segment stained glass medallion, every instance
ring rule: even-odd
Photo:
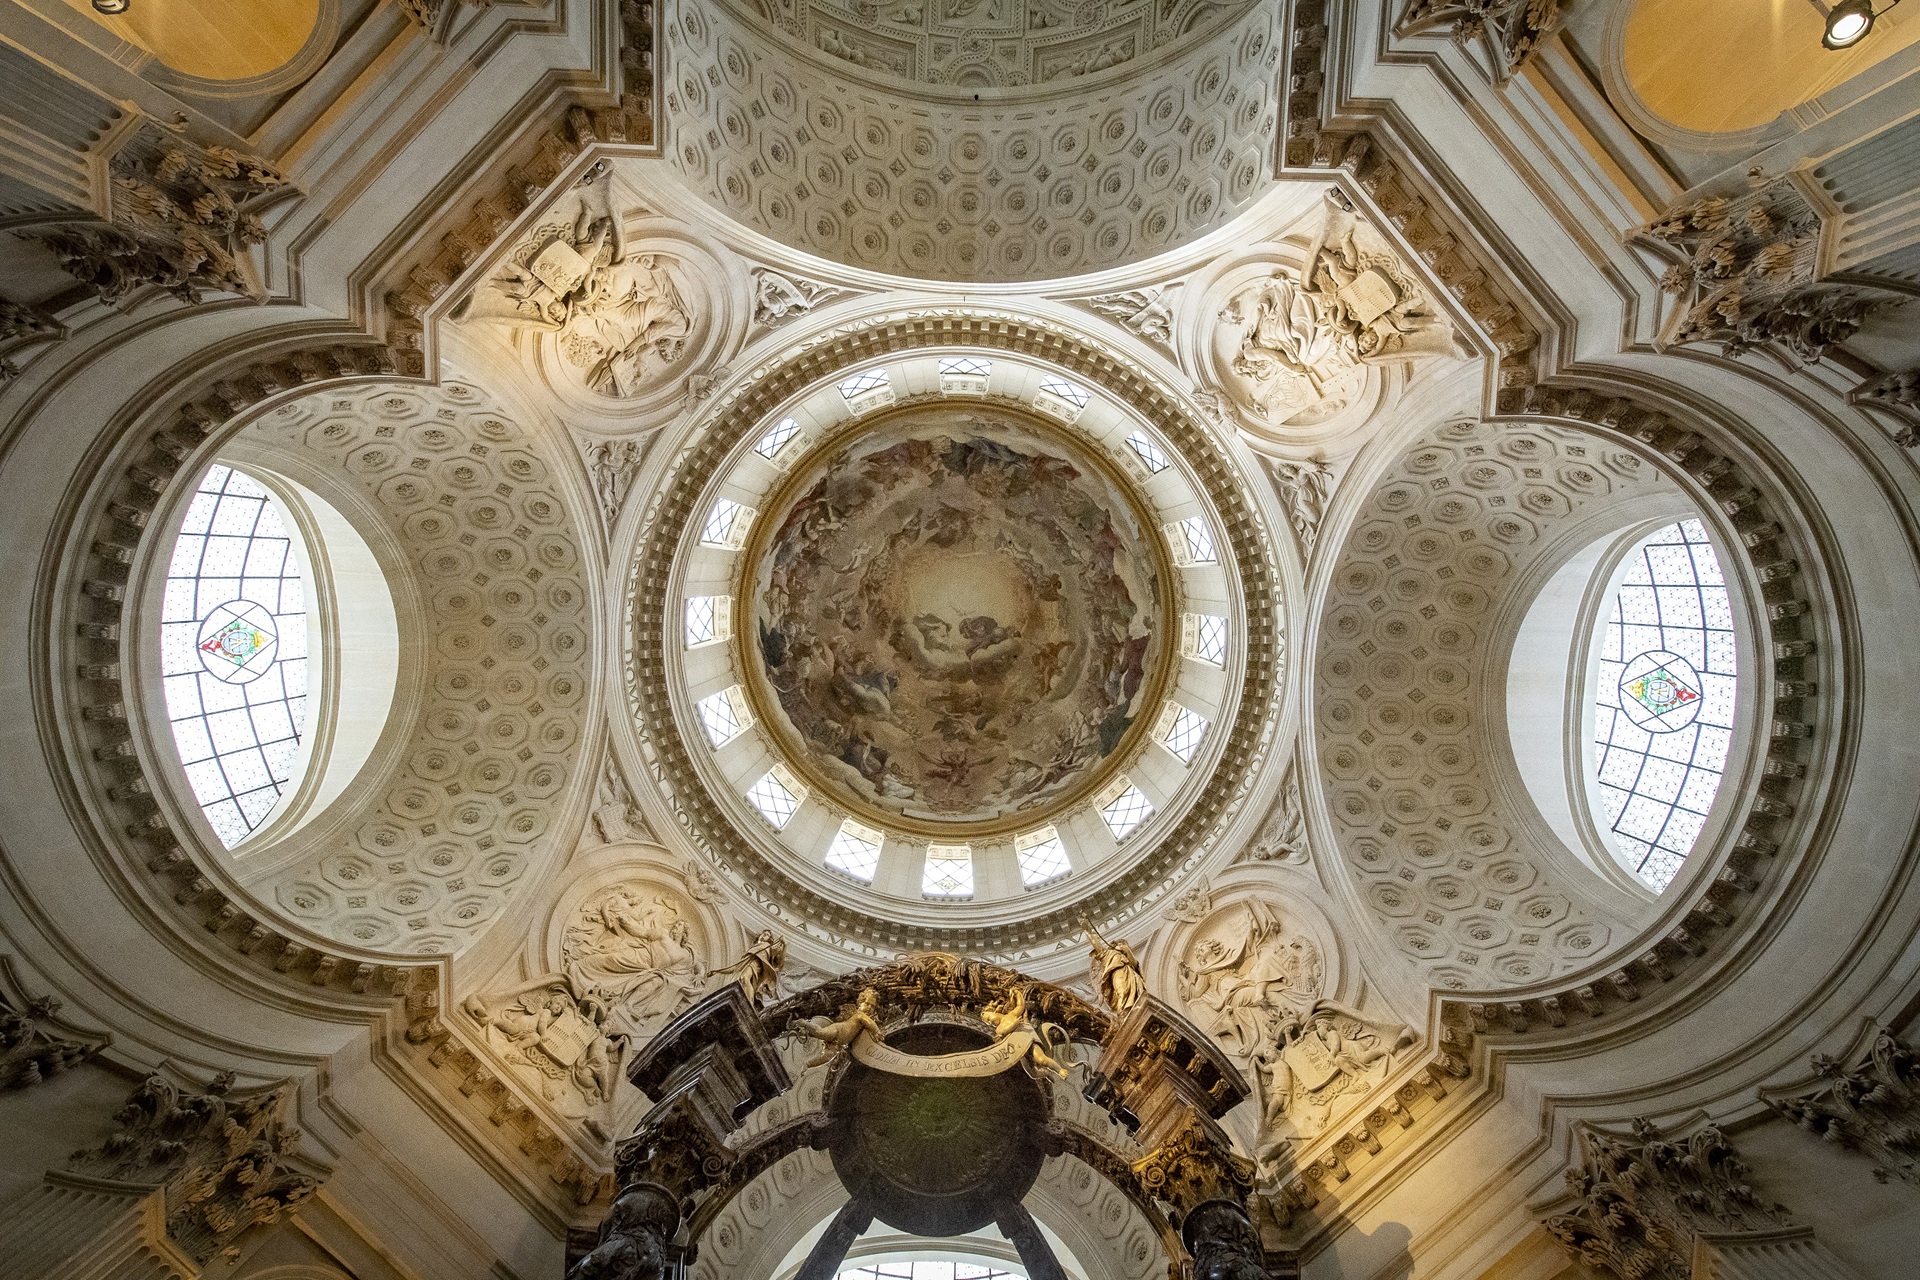
[[[202,664],[214,678],[227,683],[247,683],[264,675],[271,666],[278,648],[278,639],[272,616],[263,606],[248,600],[239,600],[216,607],[200,625],[198,647]]]
[[[1691,723],[1699,708],[1701,679],[1685,659],[1676,654],[1656,650],[1641,653],[1627,664],[1619,684],[1622,696],[1621,709],[1641,727],[1652,733],[1676,732]]]

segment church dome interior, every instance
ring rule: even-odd
[[[1865,1280],[1909,1276],[1920,1231],[1920,757],[1920,7],[1600,0],[12,0],[0,10],[0,605],[0,1256],[18,1280]]]

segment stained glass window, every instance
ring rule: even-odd
[[[1731,601],[1715,550],[1700,520],[1686,520],[1656,531],[1631,551],[1602,636],[1597,664],[1595,735],[1597,783],[1612,843],[1625,864],[1646,884],[1658,891],[1670,883],[1697,840],[1720,785],[1732,737],[1738,677]]]
[[[1048,826],[1016,837],[1015,846],[1024,886],[1030,888],[1047,882],[1068,873],[1071,869],[1069,858],[1055,827]]]
[[[241,471],[217,464],[207,471],[182,521],[165,585],[161,625],[161,667],[171,730],[183,769],[201,809],[225,847],[232,848],[265,822],[295,780],[307,717],[308,675],[308,588],[293,537],[263,484]]]
[[[923,897],[972,897],[974,885],[970,846],[930,844],[927,850],[923,873]]]
[[[1144,794],[1126,779],[1122,778],[1111,784],[1098,801],[1101,815],[1117,840],[1125,838],[1152,814],[1153,806]]]
[[[871,883],[877,871],[883,837],[881,832],[848,818],[843,821],[825,856],[825,865],[858,880]]]

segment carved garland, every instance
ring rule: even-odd
[[[839,945],[852,941],[878,954],[919,948],[1007,956],[1075,934],[1079,911],[1121,920],[1166,895],[1211,849],[1245,796],[1271,745],[1280,694],[1279,669],[1284,646],[1278,623],[1278,570],[1271,557],[1272,533],[1262,515],[1241,496],[1249,480],[1144,372],[1083,346],[1073,335],[1015,316],[928,311],[852,324],[828,333],[781,364],[768,366],[714,404],[710,426],[681,451],[661,478],[641,525],[646,537],[634,558],[627,599],[629,684],[632,707],[649,751],[654,782],[674,802],[683,833],[747,896],[782,921]],[[1204,489],[1213,496],[1236,557],[1245,595],[1248,665],[1242,703],[1218,766],[1236,785],[1206,789],[1172,832],[1121,878],[1076,904],[1013,924],[964,928],[909,926],[879,918],[814,893],[784,875],[744,839],[708,795],[674,723],[663,658],[662,620],[674,551],[703,484],[737,443],[785,398],[860,360],[952,344],[1013,351],[1051,361],[1102,387],[1145,417],[1193,466]]]

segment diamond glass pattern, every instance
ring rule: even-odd
[[[1077,408],[1085,408],[1090,401],[1090,393],[1078,385],[1052,374],[1045,374],[1040,378],[1039,391],[1058,397]]]
[[[801,800],[773,771],[761,777],[746,794],[748,799],[761,813],[775,830],[782,830],[799,807]]]
[[[1615,851],[1643,882],[1658,891],[1669,885],[1701,833],[1721,782],[1731,740],[1738,679],[1731,601],[1717,555],[1701,521],[1686,520],[1656,531],[1631,552],[1599,645],[1595,715],[1595,777]]]
[[[206,819],[225,847],[233,848],[267,820],[297,775],[306,716],[308,643],[307,586],[289,531],[264,486],[244,473],[218,464],[207,471],[181,523],[162,596],[161,668],[171,730],[183,770]]]
[[[1029,888],[1048,882],[1071,871],[1070,859],[1055,827],[1048,826],[1015,838],[1015,847],[1024,886]]]
[[[1163,741],[1168,750],[1184,763],[1190,763],[1205,735],[1209,723],[1206,719],[1187,708],[1176,704],[1174,717],[1164,736]]]
[[[974,886],[970,845],[928,845],[923,872],[922,896],[948,898],[973,896]]]
[[[1142,823],[1153,811],[1153,807],[1146,797],[1136,786],[1128,785],[1123,791],[1101,809],[1101,815],[1116,839],[1123,839]]]
[[[800,432],[800,427],[794,418],[787,417],[782,419],[767,431],[754,446],[753,452],[766,459],[771,460]]]
[[[877,872],[882,840],[882,833],[846,818],[830,844],[824,859],[826,866],[861,881],[870,883]]]
[[[1171,464],[1167,454],[1151,439],[1143,431],[1135,430],[1127,436],[1126,443],[1140,459],[1148,471],[1155,474],[1166,469]]]

